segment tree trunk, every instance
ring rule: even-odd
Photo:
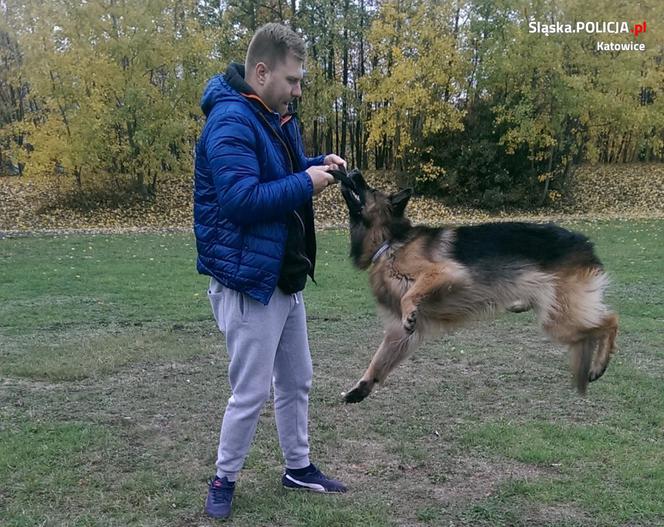
[[[320,151],[318,135],[318,120],[316,117],[313,122],[313,135],[312,139],[314,152],[314,156],[316,156],[320,155]]]
[[[80,166],[76,166],[74,167],[74,171],[77,187],[80,192],[82,189],[82,176],[81,174],[82,170]]]
[[[334,82],[334,49],[333,44],[330,40],[329,45],[330,47],[328,51],[327,70],[327,79],[330,83]],[[334,129],[331,121],[328,121],[326,143],[326,154],[333,152]],[[335,102],[335,114],[336,112],[336,100]]]
[[[366,147],[367,139],[362,123],[361,111],[363,107],[363,93],[360,89],[357,97],[358,103],[356,120],[357,133],[356,131],[357,153],[357,166],[362,169],[368,168],[368,152]],[[360,0],[360,32],[359,39],[360,43],[359,58],[359,65],[360,73],[359,78],[365,77],[365,51],[364,47],[365,35],[365,0]],[[367,118],[370,118],[370,109],[367,107]]]
[[[552,170],[555,151],[555,145],[556,144],[552,145],[550,155],[547,172],[547,177],[545,181],[545,184],[542,196],[540,202],[540,206],[544,205],[549,189],[551,177],[551,170]]]
[[[345,0],[344,7],[344,19],[345,21],[343,35],[344,42],[343,47],[343,60],[342,83],[343,87],[342,100],[342,112],[341,145],[339,150],[338,148],[339,155],[344,159],[346,154],[347,132],[347,117],[348,113],[347,108],[348,102],[347,100],[349,64],[348,25],[349,0]]]
[[[152,180],[150,184],[150,193],[152,196],[156,196],[157,190],[156,186],[157,180],[157,176],[158,172],[159,171],[155,170],[152,176]]]

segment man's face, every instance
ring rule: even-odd
[[[288,54],[285,61],[278,61],[272,69],[267,69],[265,76],[265,80],[262,91],[259,95],[270,108],[281,115],[287,113],[289,104],[293,99],[302,95],[301,84],[304,72],[303,67],[303,62],[291,54]]]

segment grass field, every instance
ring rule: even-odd
[[[603,378],[581,399],[572,389],[564,349],[547,342],[534,327],[532,314],[509,315],[428,343],[363,404],[341,405],[339,394],[358,379],[381,338],[381,328],[363,275],[353,270],[347,258],[347,234],[330,230],[319,235],[318,287],[310,283],[306,291],[310,339],[315,371],[310,410],[312,459],[350,485],[350,493],[336,497],[288,493],[280,487],[281,461],[271,405],[264,409],[255,441],[238,485],[232,526],[275,526],[649,526],[664,525],[664,220],[569,223],[593,238],[613,281],[608,300],[620,314],[619,352]],[[202,512],[207,480],[212,474],[220,419],[228,395],[224,343],[212,320],[206,295],[206,279],[195,274],[193,237],[188,234],[0,238],[0,526],[213,526]]]

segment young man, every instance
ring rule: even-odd
[[[231,393],[222,422],[215,478],[210,485],[205,508],[210,517],[225,518],[230,515],[235,482],[253,439],[261,410],[274,385],[274,406],[279,439],[287,467],[281,479],[285,488],[345,493],[344,485],[323,475],[309,460],[308,431],[308,394],[312,378],[312,365],[309,351],[302,291],[308,275],[313,279],[316,251],[312,198],[335,180],[327,171],[346,162],[335,154],[310,158],[305,157],[296,120],[289,112],[291,100],[300,96],[305,50],[301,37],[280,24],[268,24],[257,31],[248,48],[245,65],[231,64],[224,74],[211,78],[200,103],[207,120],[196,149],[194,212],[198,272],[211,276],[208,294],[218,327],[226,335]]]

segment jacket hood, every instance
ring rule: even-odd
[[[245,70],[244,65],[236,63],[231,63],[227,68],[224,74],[216,75],[209,80],[201,99],[200,105],[203,112],[208,117],[214,106],[220,103],[240,100],[245,101],[245,98],[240,94],[253,94],[254,90],[245,82],[244,78]]]

